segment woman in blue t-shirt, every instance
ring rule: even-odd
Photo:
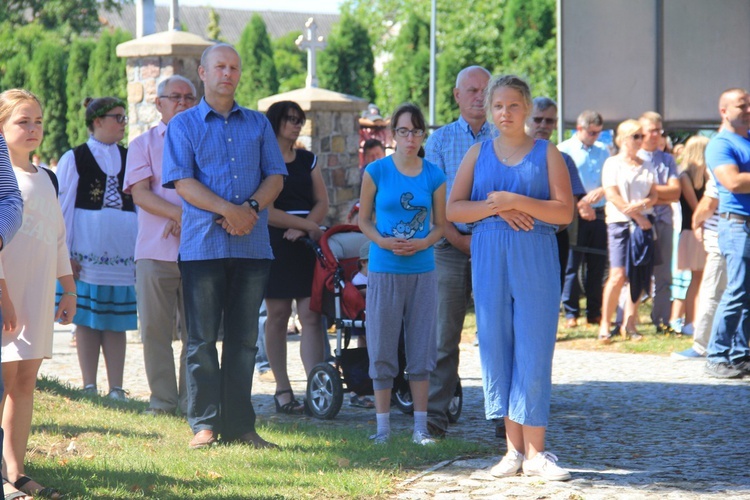
[[[394,377],[398,374],[398,347],[400,332],[403,324],[407,366],[414,405],[414,431],[412,440],[421,446],[434,443],[427,430],[427,407],[430,373],[436,365],[436,339],[437,281],[432,247],[442,235],[445,219],[445,175],[437,166],[422,159],[420,154],[426,128],[424,117],[419,108],[412,104],[403,104],[392,114],[391,125],[397,149],[393,155],[371,163],[365,170],[360,197],[359,227],[374,244],[370,246],[368,288],[366,301],[368,349],[370,360],[369,372],[375,392],[377,431],[371,438],[377,444],[385,444],[390,436],[389,412],[391,391]]]

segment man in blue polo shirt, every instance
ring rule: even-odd
[[[459,346],[463,324],[471,292],[470,246],[471,236],[465,224],[447,223],[445,227],[444,236],[434,247],[435,262],[438,279],[438,351],[436,369],[431,373],[428,406],[428,429],[435,438],[444,436],[448,427],[448,410],[458,382]],[[439,166],[446,175],[446,200],[449,195],[459,166],[463,157],[472,145],[494,138],[497,134],[496,128],[488,122],[484,104],[484,92],[491,76],[487,70],[478,66],[470,66],[460,71],[453,92],[460,114],[458,120],[444,126],[432,133],[425,146],[425,159]]]
[[[578,325],[580,289],[578,282],[578,270],[585,261],[587,267],[586,278],[584,284],[587,306],[586,316],[589,324],[598,324],[601,319],[601,309],[604,274],[607,258],[607,229],[604,217],[605,198],[601,175],[603,164],[610,154],[607,146],[597,140],[603,129],[603,118],[597,111],[585,110],[578,116],[576,132],[571,138],[561,143],[557,148],[563,153],[570,155],[576,165],[586,193],[577,203],[579,213],[577,239],[573,244],[578,250],[571,249],[567,265],[562,295],[562,301],[566,317],[566,326],[572,328]]]
[[[717,378],[739,378],[750,374],[750,349],[747,344],[750,333],[750,255],[750,140],[747,133],[750,128],[750,97],[745,90],[734,88],[722,93],[719,102],[719,109],[722,120],[721,130],[710,142],[706,150],[706,162],[718,181],[719,203],[719,247],[726,259],[727,271],[727,285],[716,313],[707,350],[707,362],[704,370],[709,376]]]
[[[175,116],[168,125],[164,150],[163,181],[165,187],[175,187],[183,200],[181,243],[179,251],[179,267],[182,275],[188,337],[187,367],[188,421],[194,433],[190,448],[201,448],[213,445],[220,434],[223,442],[241,442],[257,448],[276,447],[256,434],[251,394],[258,329],[258,315],[273,257],[267,227],[268,213],[266,209],[280,193],[287,170],[270,123],[262,114],[238,106],[233,98],[241,75],[241,60],[235,49],[228,44],[217,44],[206,49],[201,57],[199,75],[204,84],[205,96],[197,106]],[[224,333],[221,366],[217,355],[216,342],[223,317]]]

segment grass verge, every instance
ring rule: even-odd
[[[441,461],[463,456],[476,456],[492,452],[479,444],[448,438],[431,447],[421,447],[411,443],[409,434],[398,433],[387,446],[373,446],[367,439],[367,429],[344,425],[323,428],[312,423],[268,423],[258,428],[260,434],[281,446],[282,450],[254,450],[242,445],[223,445],[204,450],[189,450],[190,430],[184,419],[176,417],[153,417],[140,414],[147,403],[135,401],[119,403],[96,397],[88,397],[56,380],[42,378],[38,384],[32,433],[28,448],[27,473],[44,484],[58,488],[70,499],[115,499],[124,498],[193,499],[382,498],[392,495],[398,482]]]

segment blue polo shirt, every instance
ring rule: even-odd
[[[475,136],[470,125],[463,117],[459,116],[457,120],[438,129],[431,134],[425,145],[425,159],[437,166],[446,174],[446,201],[449,197],[456,174],[463,158],[472,145],[497,137],[498,131],[491,123],[485,122]],[[468,234],[469,230],[465,223],[455,223],[456,228],[463,234]]]
[[[707,165],[713,173],[717,167],[725,165],[736,165],[741,173],[750,172],[750,139],[729,131],[720,131],[708,144],[705,154]],[[750,216],[750,193],[737,194],[729,192],[716,178],[719,197],[719,213],[732,213]]]
[[[558,145],[558,149],[572,158],[577,168],[582,183],[586,193],[587,193],[602,186],[602,168],[606,159],[610,156],[608,148],[602,143],[598,141],[590,147],[585,146],[574,134],[574,136]],[[606,200],[604,197],[591,207],[598,208],[604,207]]]
[[[178,114],[169,122],[165,139],[162,180],[164,187],[174,188],[174,181],[189,178],[195,179],[219,196],[236,204],[241,204],[253,194],[265,178],[271,175],[287,175],[287,170],[270,122],[263,114],[239,106],[235,103],[227,118],[216,112],[202,98],[198,105]],[[259,220],[250,234],[243,236],[230,236],[215,220],[217,215],[183,201],[182,225],[179,258],[184,261],[232,258],[273,259],[273,254],[270,245],[267,226],[268,210],[261,211]]]

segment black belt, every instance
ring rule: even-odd
[[[720,217],[729,220],[735,220],[745,222],[750,222],[750,216],[732,213],[722,213],[721,212]]]

